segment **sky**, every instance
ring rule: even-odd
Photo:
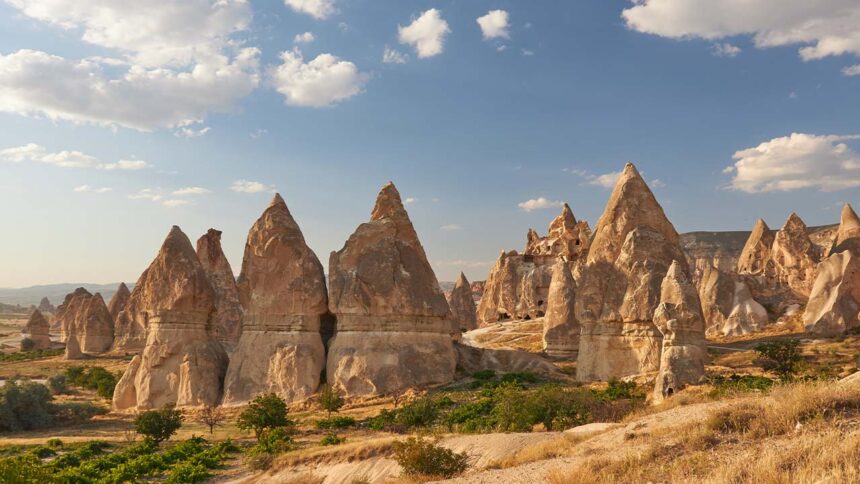
[[[776,229],[794,210],[810,225],[836,223],[842,202],[860,203],[860,3],[856,0],[821,0],[813,2],[698,0],[469,0],[147,0],[0,0],[0,288],[54,283],[134,281],[149,264],[172,225],[179,225],[193,242],[211,226],[223,231],[222,244],[235,272],[239,270],[247,232],[277,190],[282,195],[322,264],[370,214],[378,190],[390,180],[397,185],[439,280],[451,282],[462,269],[470,280],[484,279],[501,250],[522,249],[528,227],[543,233],[563,201],[594,227],[604,207],[616,175],[628,161],[638,166],[678,231],[748,230],[760,216]]]

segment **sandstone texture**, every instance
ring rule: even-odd
[[[541,238],[535,230],[530,229],[527,235],[527,244],[523,253],[527,255],[543,255],[562,256],[569,262],[587,254],[591,235],[590,229],[586,221],[577,222],[569,204],[564,204],[561,214],[550,223],[547,236]]]
[[[767,265],[770,261],[771,248],[774,242],[774,235],[772,231],[762,219],[758,219],[744,246],[739,259],[737,267],[737,273],[742,274],[759,275],[764,274],[767,270]]]
[[[120,315],[133,310],[143,318],[136,321],[144,324],[146,337],[142,352],[134,357],[116,387],[113,399],[114,409],[121,411],[154,409],[169,405],[197,407],[207,405],[213,406],[219,403],[227,361],[226,353],[211,331],[212,318],[215,313],[215,294],[188,238],[178,227],[173,226],[155,259],[136,284],[127,308]]]
[[[21,332],[34,343],[34,350],[48,349],[51,347],[50,334],[50,326],[47,320],[39,309],[36,309],[30,316],[27,322]]]
[[[575,359],[579,349],[580,326],[575,316],[576,284],[568,264],[560,257],[553,268],[553,273],[548,296],[547,312],[544,318],[543,342],[545,351],[549,356],[558,358]]]
[[[678,235],[644,180],[632,164],[627,164],[595,229],[582,280],[578,286],[576,315],[582,327],[576,377],[582,381],[605,380],[658,370],[662,345],[662,334],[652,320],[655,310],[660,302],[661,284],[673,261],[678,261],[681,270],[687,273],[686,259],[680,247]]]
[[[237,405],[247,402],[261,393],[275,392],[288,402],[303,400],[311,396],[317,389],[325,362],[325,350],[320,332],[321,317],[327,312],[328,302],[323,267],[315,254],[307,245],[300,229],[280,195],[275,195],[268,207],[250,229],[246,243],[241,272],[237,282],[240,300],[245,311],[241,336],[238,344],[233,352],[225,381],[224,405]]]
[[[232,269],[221,247],[221,231],[210,229],[198,239],[196,249],[198,258],[216,295],[216,310],[212,323],[212,329],[217,339],[231,349],[238,342],[241,332],[242,308],[240,304],[238,288]]]
[[[476,307],[472,292],[471,285],[462,272],[461,272],[456,282],[454,287],[447,297],[448,304],[451,311],[451,316],[454,323],[456,332],[465,331],[469,331],[477,328],[476,311]]]
[[[655,311],[653,320],[663,335],[659,372],[655,383],[654,396],[655,401],[668,397],[688,385],[699,383],[704,376],[704,365],[707,358],[705,343],[704,321],[697,292],[691,280],[678,261],[674,261],[661,284],[660,304]]]
[[[108,305],[109,312],[113,320],[116,321],[119,315],[125,308],[128,302],[131,293],[125,283],[121,283],[112,297]]]
[[[337,318],[337,330],[330,342],[326,372],[329,384],[342,389],[348,396],[392,393],[405,388],[447,383],[453,379],[456,362],[456,356],[450,334],[452,326],[447,303],[396,188],[390,183],[380,191],[369,222],[360,225],[339,251],[331,253],[329,266],[330,294],[329,308]]]
[[[87,354],[107,352],[111,347],[114,339],[114,322],[103,299],[99,293],[91,294],[83,288],[79,288],[67,295],[57,314],[61,324],[61,331],[68,345],[72,338],[71,333],[77,339],[76,344],[80,352]]]
[[[832,246],[828,251],[828,255],[830,255],[848,250],[856,254],[860,254],[860,219],[851,206],[846,203],[843,207],[841,213],[840,223],[834,238]]]
[[[560,370],[550,361],[535,354],[519,350],[482,348],[456,343],[455,348],[457,352],[459,366],[469,375],[479,371],[490,370],[500,373],[519,372],[531,372],[554,378],[565,378]]]
[[[775,236],[771,252],[771,258],[774,264],[774,269],[777,285],[788,288],[798,301],[803,302],[808,298],[815,278],[815,269],[818,262],[818,249],[811,241],[805,223],[793,212],[784,225]]]
[[[769,318],[767,312],[763,306],[754,300],[748,286],[741,278],[734,274],[723,272],[711,267],[706,269],[699,284],[699,294],[706,327],[706,333],[714,335],[742,335],[761,330],[769,324]]]
[[[85,355],[81,351],[79,344],[79,339],[74,326],[70,326],[66,335],[66,344],[64,352],[64,360],[71,360],[84,359]]]

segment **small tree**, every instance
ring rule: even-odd
[[[242,430],[253,430],[258,442],[265,431],[276,428],[293,426],[293,422],[288,417],[286,404],[284,400],[274,393],[271,393],[257,396],[239,416],[237,423],[238,428]]]
[[[405,475],[410,476],[438,476],[448,478],[456,476],[464,472],[468,466],[468,455],[464,453],[456,453],[449,449],[436,445],[432,442],[419,437],[409,437],[407,440],[393,443],[393,448],[395,459],[401,466]]]
[[[757,344],[754,348],[761,358],[760,366],[764,369],[775,372],[782,380],[787,381],[792,379],[799,369],[802,359],[799,347],[800,340],[795,339],[776,341]]]
[[[214,434],[214,428],[222,425],[222,423],[225,419],[224,413],[220,408],[216,407],[207,406],[199,413],[199,421],[208,427],[211,435]]]
[[[161,409],[148,411],[139,414],[135,419],[134,424],[136,432],[157,443],[167,440],[176,433],[181,426],[184,418],[181,411],[170,406],[166,406]]]
[[[344,405],[344,401],[338,390],[327,384],[323,386],[323,387],[320,393],[319,402],[322,408],[328,412],[328,417],[331,417],[331,412],[338,412],[340,408]]]

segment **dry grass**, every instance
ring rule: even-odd
[[[324,478],[317,475],[311,472],[299,475],[288,478],[284,481],[281,482],[284,484],[322,484]]]
[[[529,463],[547,459],[569,455],[576,445],[595,434],[583,435],[576,435],[564,434],[556,438],[524,447],[511,456],[502,459],[487,466],[487,468],[505,468],[514,467]]]
[[[328,447],[310,447],[287,453],[277,458],[271,469],[272,472],[302,465],[360,461],[382,456],[386,456],[392,454],[392,444],[397,440],[394,436],[360,441],[349,441],[344,444]]]

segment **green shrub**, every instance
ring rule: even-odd
[[[57,438],[52,438],[46,441],[46,445],[52,448],[58,448],[63,446],[63,441]]]
[[[31,351],[35,348],[36,344],[33,340],[27,337],[25,337],[21,339],[20,344],[20,350],[23,352],[27,352]]]
[[[52,376],[47,379],[47,385],[50,390],[54,395],[67,393],[68,389],[66,383],[66,376],[61,374]]]
[[[14,353],[0,353],[0,363],[7,362],[27,361],[52,357],[63,354],[64,349],[51,349],[49,350],[45,350],[25,351]]]
[[[530,407],[528,395],[515,382],[506,382],[498,387],[494,393],[494,406],[492,412],[497,428],[502,431],[526,432],[530,432],[535,422],[533,413]]]
[[[603,393],[604,397],[609,400],[630,399],[635,397],[634,393],[636,390],[636,386],[635,382],[629,381],[623,381],[615,379],[611,379],[608,383],[607,389]]]
[[[240,415],[237,424],[238,428],[242,430],[253,430],[258,441],[266,430],[282,427],[290,427],[295,424],[289,419],[287,412],[287,406],[284,400],[274,393],[271,393],[257,396]]]
[[[333,432],[328,434],[321,440],[320,444],[323,446],[327,446],[338,445],[346,441],[346,439],[338,436]]]
[[[31,454],[2,459],[0,459],[0,482],[7,483],[47,483],[53,481],[51,472],[43,466],[39,458]]]
[[[395,459],[402,468],[405,475],[412,476],[436,476],[450,478],[458,475],[464,472],[468,466],[468,456],[464,453],[456,453],[449,449],[437,445],[422,438],[410,437],[405,441],[395,442],[393,448]]]
[[[717,397],[724,396],[733,393],[761,392],[769,390],[775,382],[769,378],[759,376],[734,374],[728,377],[716,376],[711,379],[711,384],[715,387],[711,394],[712,396]]]
[[[354,426],[357,423],[353,417],[343,416],[336,416],[316,421],[315,426],[318,429],[324,430],[329,429],[342,429]]]
[[[540,380],[537,375],[531,372],[511,372],[503,375],[500,379],[502,383],[515,383],[519,384],[528,383],[536,383]]]
[[[376,431],[390,431],[394,430],[396,414],[396,412],[385,409],[383,409],[380,414],[367,420],[368,429],[369,428]]]
[[[97,415],[103,415],[109,412],[107,409],[89,402],[65,402],[52,405],[52,411],[57,421],[67,424],[73,424],[86,421]]]
[[[774,372],[784,381],[792,380],[799,369],[802,359],[799,346],[800,342],[798,339],[783,340],[767,342],[756,345],[754,349],[759,356],[759,364],[763,369]]]
[[[44,446],[37,446],[31,450],[31,453],[40,459],[56,456],[56,452],[52,448]]]
[[[327,384],[325,384],[320,392],[319,401],[321,407],[328,412],[328,417],[331,417],[331,412],[338,412],[340,408],[344,405],[344,401],[337,389]]]
[[[444,417],[444,421],[450,431],[456,430],[460,432],[469,433],[483,432],[492,430],[495,426],[495,419],[491,416],[494,405],[492,398],[480,398],[479,400],[462,404],[451,409]]]
[[[163,409],[147,411],[137,416],[134,421],[135,431],[156,443],[156,444],[168,439],[181,427],[184,418],[180,410],[170,407],[161,408]]]
[[[488,370],[483,370],[473,373],[472,376],[475,380],[484,381],[491,380],[495,378],[496,374],[494,370]]]
[[[204,466],[199,464],[183,463],[174,467],[165,482],[168,484],[181,484],[202,482],[212,477],[212,473]]]
[[[424,397],[411,402],[396,412],[395,423],[406,428],[410,428],[429,427],[434,423],[438,414],[438,410],[434,401],[430,398]]]
[[[275,454],[286,452],[292,449],[294,445],[290,432],[286,427],[279,427],[272,429],[268,429],[263,432],[258,440],[258,446],[259,446],[268,453]]]
[[[529,395],[528,404],[533,422],[541,422],[548,431],[572,427],[584,424],[589,421],[592,406],[596,403],[596,399],[590,391],[579,389],[565,390],[556,385],[547,385],[534,391]]]
[[[65,376],[68,384],[96,391],[99,396],[106,399],[111,399],[113,395],[115,387],[119,378],[113,374],[101,367],[86,367],[74,366],[66,369]]]
[[[39,429],[51,425],[54,421],[51,403],[52,397],[47,387],[41,384],[30,381],[17,381],[11,380],[6,382],[4,386],[0,388],[0,431],[13,431]]]

